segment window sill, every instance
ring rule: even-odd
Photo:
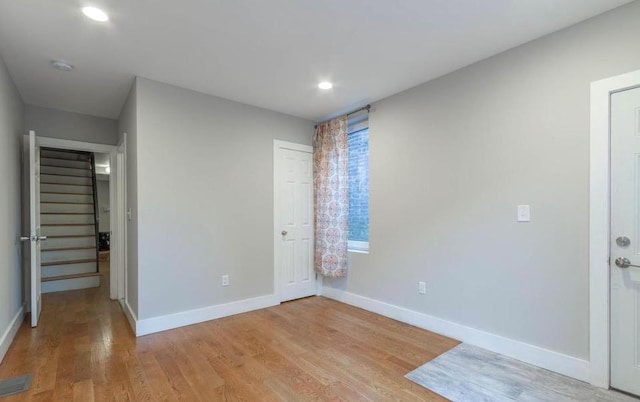
[[[364,254],[369,254],[369,243],[367,242],[355,241],[349,241],[348,244],[348,252]]]

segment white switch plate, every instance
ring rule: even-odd
[[[520,222],[530,222],[530,206],[528,205],[518,205],[517,210],[517,221]]]
[[[222,275],[221,285],[224,286],[229,286],[229,275]]]
[[[421,281],[419,282],[418,283],[418,290],[419,294],[426,294],[426,283],[422,281]]]

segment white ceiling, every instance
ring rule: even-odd
[[[629,0],[264,0],[0,0],[0,52],[25,102],[42,106],[112,118],[118,116],[134,76],[138,75],[206,93],[314,120],[383,98],[505,50],[624,4]],[[80,6],[96,5],[109,13],[111,20],[107,23],[94,22],[82,16]],[[74,71],[65,74],[50,67],[51,59],[63,59],[75,65]],[[330,80],[336,85],[327,93],[316,88],[320,80]]]

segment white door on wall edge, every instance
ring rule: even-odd
[[[40,151],[37,138],[34,131],[30,131],[28,136],[25,135],[23,155],[23,170],[24,178],[23,195],[24,199],[23,204],[26,223],[23,227],[23,234],[20,239],[27,245],[23,252],[24,266],[27,271],[25,277],[29,279],[25,290],[30,316],[30,323],[33,328],[38,325],[41,308],[41,242],[46,240],[46,236],[41,236],[40,215]]]
[[[611,299],[611,387],[640,396],[640,87],[611,95],[611,233],[610,248],[611,252],[610,267]]]
[[[313,265],[314,234],[313,191],[313,152],[311,146],[287,143],[280,141],[274,141],[274,229],[275,281],[276,291],[280,296],[280,301],[286,301],[311,296],[317,293],[317,283]]]

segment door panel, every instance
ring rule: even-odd
[[[275,244],[276,268],[279,273],[279,281],[281,301],[285,301],[310,296],[316,294],[316,277],[313,268],[313,197],[312,154],[311,150],[291,149],[283,145],[276,148],[275,157],[274,181],[275,185],[275,206],[276,222],[275,233],[276,239]]]
[[[640,88],[613,94],[611,100],[611,265],[611,386],[633,394],[640,395],[640,268],[632,265],[640,265]]]
[[[25,144],[28,148],[28,164],[25,160],[25,169],[28,176],[28,184],[26,197],[28,197],[28,229],[29,233],[24,235],[27,239],[28,249],[29,286],[28,293],[29,307],[31,314],[31,326],[35,328],[38,324],[39,317],[41,310],[41,242],[40,211],[40,199],[39,195],[40,191],[39,174],[40,165],[39,158],[39,149],[35,134],[32,130],[29,134],[27,143]]]

